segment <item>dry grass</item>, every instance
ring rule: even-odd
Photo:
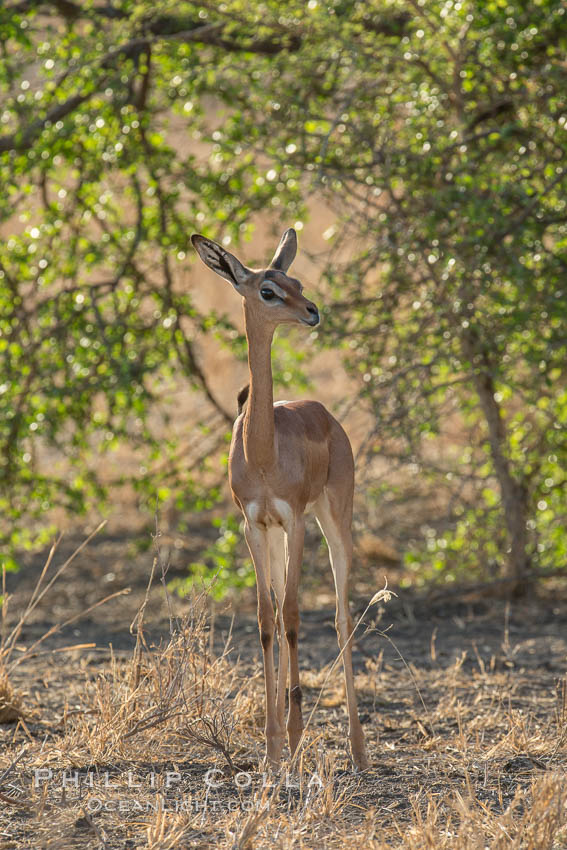
[[[22,701],[21,697],[15,690],[8,675],[6,668],[0,664],[0,724],[4,724],[11,723],[19,719],[22,715]]]
[[[132,650],[101,651],[87,644],[47,649],[48,639],[27,646],[17,639],[42,590],[38,590],[12,629],[3,628],[0,708],[13,713],[0,715],[0,848],[159,848],[218,847],[242,850],[261,848],[436,848],[551,850],[567,847],[567,720],[566,685],[542,670],[514,667],[515,646],[506,634],[500,655],[488,660],[457,655],[448,666],[439,660],[442,649],[432,636],[427,664],[385,663],[382,649],[373,654],[357,678],[372,767],[365,775],[353,774],[344,752],[345,722],[340,669],[330,666],[302,672],[307,718],[316,704],[303,751],[292,772],[269,773],[263,769],[263,681],[259,669],[234,660],[230,640],[216,641],[206,594],[194,595],[182,620],[169,611],[170,631],[161,642],[151,638],[144,623],[148,607],[163,603],[163,589],[153,587],[156,559],[145,597],[131,628],[136,640]],[[376,632],[378,648],[391,644],[390,636]]]

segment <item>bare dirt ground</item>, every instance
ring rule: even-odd
[[[515,604],[455,595],[434,600],[404,591],[384,607],[370,609],[358,629],[354,656],[361,714],[372,764],[368,773],[354,774],[346,749],[347,726],[340,665],[332,667],[338,652],[327,586],[307,571],[300,639],[304,719],[309,719],[302,759],[293,766],[284,758],[281,772],[268,771],[263,763],[263,682],[253,596],[213,606],[207,598],[168,601],[159,574],[168,548],[162,540],[152,589],[145,594],[155,552],[102,532],[75,558],[26,622],[6,663],[8,678],[0,679],[0,705],[5,704],[0,730],[0,848],[7,848],[366,847],[567,848],[567,691],[567,599],[556,591]],[[33,557],[20,574],[9,577],[10,600],[3,628],[4,642],[34,589],[45,559]],[[127,586],[132,589],[67,625],[30,650],[50,628]],[[56,552],[46,580],[75,549],[78,541],[69,536]],[[356,593],[364,582],[357,582],[351,595],[356,621],[369,601]],[[376,584],[384,569],[366,565]]]

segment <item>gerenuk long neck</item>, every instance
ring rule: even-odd
[[[271,468],[275,463],[275,437],[272,372],[271,367],[271,347],[274,329],[253,320],[245,306],[244,312],[246,333],[248,344],[248,354],[250,385],[250,390],[247,408],[244,419],[243,428],[244,453],[248,463],[263,470]]]

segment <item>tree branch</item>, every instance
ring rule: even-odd
[[[0,153],[12,150],[25,151],[31,147],[48,123],[56,122],[64,118],[92,96],[93,91],[72,96],[65,101],[58,104],[48,111],[44,117],[34,121],[23,130],[19,130],[14,133],[0,136]]]

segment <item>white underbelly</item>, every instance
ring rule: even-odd
[[[265,504],[258,501],[251,501],[244,506],[244,513],[249,523],[254,524],[260,523],[269,526],[283,526],[284,528],[292,522],[294,513],[292,506],[284,500],[273,497],[266,499]],[[315,502],[306,504],[305,512],[309,512],[313,507]]]

